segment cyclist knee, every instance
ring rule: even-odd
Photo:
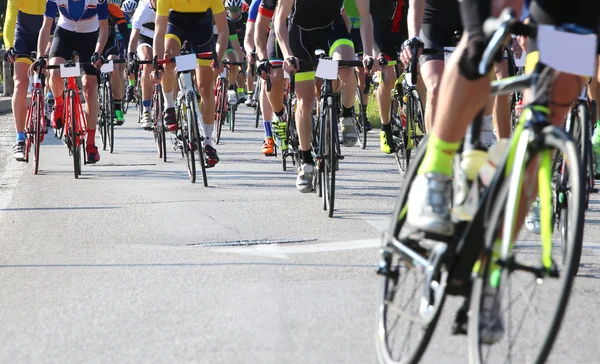
[[[459,65],[459,73],[468,80],[474,81],[486,77],[486,75],[481,75],[478,70],[479,64],[483,56],[483,53],[487,45],[484,34],[481,32],[474,32],[470,33],[466,33],[466,47],[458,47],[462,52],[460,56]]]

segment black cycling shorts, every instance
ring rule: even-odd
[[[362,40],[360,30],[359,28],[352,28],[350,32],[350,38],[352,41],[354,45],[355,53],[361,56],[364,52],[362,44]]]
[[[299,59],[310,60],[315,58],[314,52],[318,49],[322,49],[331,55],[336,48],[341,45],[352,45],[349,32],[341,15],[329,25],[322,28],[315,28],[310,30],[304,29],[291,22],[289,28],[289,40],[292,53]],[[302,63],[299,71],[296,75],[296,81],[305,79],[310,81],[310,75],[304,74],[314,71],[314,68]]]
[[[422,26],[420,34],[420,39],[423,41],[424,45],[425,54],[420,56],[419,61],[421,65],[432,60],[444,60],[445,56],[444,51],[444,47],[454,47],[460,39],[460,34],[462,33],[462,29],[454,29],[443,26],[424,23]]]
[[[215,45],[213,38],[212,11],[210,10],[204,13],[182,13],[171,11],[169,15],[167,29],[165,38],[171,38],[176,40],[181,47],[186,40],[194,53],[199,53],[212,52]]]
[[[374,23],[374,39],[376,47],[380,53],[383,53],[385,57],[388,61],[390,66],[397,64],[398,57],[401,50],[402,43],[407,39],[403,37],[402,32],[393,32],[390,26],[381,27]]]
[[[118,40],[116,36],[114,37],[109,37],[109,38],[106,43],[105,47],[103,51],[103,57],[107,58],[108,56],[113,55],[119,56],[120,54],[120,45]]]
[[[271,28],[269,33],[267,45],[267,52],[268,58],[270,62],[274,68],[280,68],[283,63],[283,54],[281,50],[277,41],[275,32],[274,28]]]
[[[52,42],[49,55],[50,58],[59,57],[69,60],[73,58],[73,52],[77,52],[81,62],[89,62],[94,52],[98,37],[98,32],[82,33],[71,32],[60,27],[57,27]],[[97,75],[97,69],[91,65],[83,65],[82,67],[86,75]]]

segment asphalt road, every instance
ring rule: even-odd
[[[261,156],[262,131],[255,126],[248,109],[240,105],[235,134],[224,130],[222,144],[216,147],[222,160],[217,167],[208,170],[209,187],[189,183],[184,160],[171,150],[166,164],[156,158],[152,134],[139,129],[134,110],[128,114],[125,125],[117,128],[115,154],[102,153],[100,164],[84,167],[80,180],[73,179],[72,161],[65,146],[49,134],[41,150],[40,175],[34,176],[30,165],[13,161],[9,153],[13,140],[10,114],[0,117],[0,363],[138,362],[143,363],[375,363],[375,321],[379,290],[375,267],[382,230],[386,228],[401,180],[392,157],[379,153],[377,135],[371,132],[368,149],[342,148],[346,158],[340,165],[335,216],[328,219],[318,196],[296,192],[294,170],[282,171],[280,159]],[[600,200],[595,195],[588,212],[583,263],[561,333],[554,350],[553,363],[598,363],[596,332],[600,319],[596,313],[599,297]],[[449,327],[458,301],[450,298],[423,363],[467,363],[467,338],[449,336]]]

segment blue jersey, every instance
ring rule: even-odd
[[[258,12],[261,2],[261,0],[252,0],[248,13],[248,22],[255,22],[257,18],[258,14]]]

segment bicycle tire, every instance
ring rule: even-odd
[[[365,149],[367,144],[367,129],[366,131],[364,116],[366,112],[365,107],[362,103],[362,95],[363,93],[361,89],[360,85],[357,85],[356,92],[356,97],[354,105],[354,118],[355,118],[358,131],[359,139],[359,144],[361,149]]]
[[[255,93],[254,91],[253,97],[256,97],[256,100],[254,108],[255,118],[255,128],[258,128],[259,124],[259,121],[261,113],[260,103],[261,97],[261,78],[257,78],[255,89]]]
[[[392,130],[392,135],[395,145],[394,156],[398,170],[401,176],[404,177],[409,168],[410,158],[405,156],[406,154],[412,152],[407,147],[408,138],[407,129],[407,125],[402,126],[401,116],[400,116],[402,105],[401,99],[395,99],[397,100],[392,100],[390,118],[390,123]],[[410,97],[409,97],[405,106],[407,112],[410,108]],[[408,125],[408,115],[406,118],[406,122]],[[406,114],[410,115],[408,111]]]
[[[406,335],[401,342],[401,346],[409,349],[404,356],[394,356],[392,345],[395,337],[390,333],[390,329],[401,323],[397,320],[392,320],[393,327],[388,327],[387,322],[388,315],[399,311],[388,307],[394,305],[395,298],[402,298],[406,295],[397,296],[395,292],[406,292],[407,290],[397,285],[404,283],[394,278],[394,273],[398,273],[397,277],[402,277],[394,263],[399,265],[403,262],[401,257],[389,246],[389,242],[385,242],[382,251],[382,259],[388,259],[391,267],[389,274],[382,272],[379,297],[376,342],[376,349],[379,362],[383,364],[413,364],[418,363],[430,342],[436,327],[445,302],[446,294],[442,295],[429,321],[425,323],[424,328],[414,331],[401,329],[399,335]],[[424,157],[426,148],[422,147],[416,151],[412,167],[408,169],[398,197],[387,233],[389,237],[398,237],[406,221],[408,197],[411,185],[417,174],[417,170]],[[410,317],[409,323],[415,323],[411,316],[399,314],[398,319]],[[412,339],[417,339],[415,345],[405,345],[405,342]],[[406,270],[406,273],[418,273],[418,268]],[[421,302],[418,296],[416,300],[417,305]],[[421,142],[427,144],[426,136]],[[422,292],[422,287],[418,286],[417,291]]]
[[[74,170],[74,175],[77,180],[79,176],[81,168],[80,163],[78,140],[76,125],[75,108],[73,91],[68,91],[68,100],[64,103],[68,104],[67,115],[69,128],[69,134],[71,146],[71,150],[73,158]]]
[[[108,107],[108,116],[107,133],[109,148],[109,152],[113,154],[114,148],[114,126],[115,122],[113,118],[114,112],[114,105],[112,93],[112,87],[109,81],[107,81],[105,91],[107,93]]]
[[[203,186],[208,187],[206,168],[205,157],[204,159],[203,142],[203,137],[200,131],[198,123],[199,119],[201,121],[198,114],[198,109],[195,107],[191,108],[192,114],[192,118],[193,122],[192,124],[193,128],[193,132],[192,134],[194,142],[193,144],[198,151],[198,161],[201,167],[202,178],[203,180]]]
[[[547,332],[538,334],[543,340],[539,349],[534,352],[525,354],[528,362],[537,363],[544,363],[548,357],[560,328],[563,317],[565,313],[574,279],[574,271],[578,268],[583,234],[584,212],[582,201],[585,186],[582,174],[581,163],[578,146],[567,135],[565,131],[549,125],[541,131],[542,145],[565,156],[569,162],[565,164],[569,170],[569,174],[571,178],[570,189],[572,195],[570,209],[572,216],[567,253],[563,262],[565,275],[558,272],[555,278],[561,280],[558,285],[559,291],[551,296],[558,298],[555,306],[548,302],[547,297],[543,297],[543,305],[550,308],[554,315],[547,322],[549,326]],[[510,200],[510,187],[511,179],[504,181],[497,199],[492,206],[486,229],[484,256],[481,260],[483,261],[473,283],[470,302],[469,329],[469,357],[472,364],[484,363],[485,358],[489,359],[489,355],[482,352],[484,347],[497,347],[500,343],[489,346],[482,343],[479,330],[481,326],[480,317],[483,293],[490,280],[490,262],[495,259],[492,255],[499,231],[505,223],[504,215]],[[500,288],[507,284],[504,280],[515,275],[518,270],[514,271],[509,275],[505,269],[501,269],[503,278]],[[525,160],[521,159],[517,156],[513,165],[524,165]],[[520,292],[519,295],[528,296],[526,304],[528,308],[531,304],[529,294]],[[540,285],[544,283],[534,275],[536,283],[531,285]],[[512,352],[507,354],[514,360],[516,353]],[[510,308],[516,305],[515,300],[510,300]],[[512,204],[519,204],[519,199],[515,198]],[[508,339],[511,348],[515,340]],[[528,348],[532,345],[527,339],[523,338],[527,343]],[[505,262],[509,258],[502,257]],[[523,283],[519,283],[519,287],[523,287]],[[552,277],[543,277],[549,280]]]
[[[106,116],[107,112],[106,91],[105,89],[106,83],[102,82],[100,86],[100,90],[99,95],[100,101],[99,106],[100,104],[99,117],[99,123],[98,128],[101,136],[102,148],[106,152],[108,145],[108,141],[107,118]]]
[[[237,109],[237,105],[232,105],[231,108],[231,113],[230,128],[231,132],[233,132],[235,131],[236,113]]]
[[[324,192],[325,206],[329,217],[333,217],[335,202],[336,163],[337,165],[339,163],[338,159],[337,146],[339,139],[337,136],[337,126],[336,122],[337,118],[337,107],[333,98],[330,95],[327,99],[328,108],[327,113],[328,119],[325,124],[327,129],[324,135],[326,139],[326,156],[323,170],[325,193]]]
[[[41,105],[43,105],[42,99],[39,91],[35,91],[33,97],[35,101],[33,101],[33,111],[36,116],[32,119],[34,127],[34,138],[33,142],[34,146],[34,174],[37,175],[38,173],[39,167],[40,147],[42,131],[42,124],[40,123],[45,123],[43,112]]]
[[[195,153],[193,149],[193,141],[191,133],[193,132],[192,119],[192,113],[188,106],[186,111],[185,120],[185,127],[183,123],[179,123],[182,128],[182,136],[183,148],[187,165],[188,170],[188,174],[191,183],[196,183],[196,177]],[[179,110],[181,116],[181,110]]]

